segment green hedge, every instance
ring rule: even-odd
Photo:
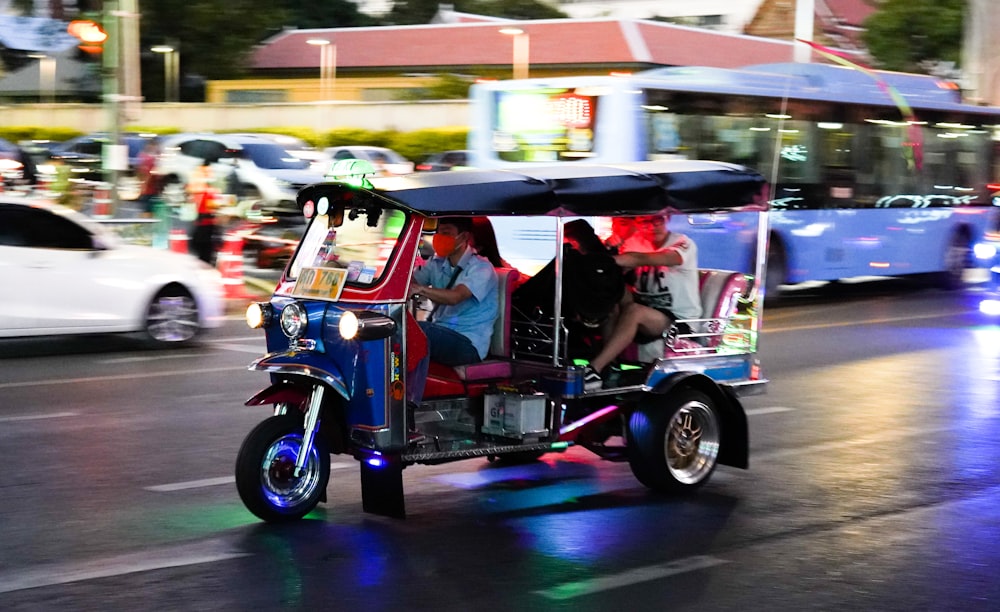
[[[283,134],[296,137],[316,147],[359,145],[381,146],[391,148],[412,161],[419,162],[432,153],[448,150],[465,149],[468,136],[468,127],[431,128],[404,132],[404,131],[352,129],[338,129],[322,132],[306,127],[278,127],[238,130],[242,132],[258,132]],[[52,128],[37,126],[20,126],[16,127],[0,127],[0,137],[15,143],[33,140],[63,141],[84,134],[79,131],[68,128]],[[183,131],[173,127],[128,126],[122,130],[166,135]]]

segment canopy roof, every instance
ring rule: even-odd
[[[556,166],[528,166],[504,170],[476,170],[420,173],[399,177],[372,179],[370,192],[393,201],[400,207],[431,217],[455,215],[594,216],[638,215],[665,212],[686,213],[767,209],[767,203],[763,188],[766,182],[761,175],[745,167],[718,162],[678,160],[608,165],[563,164]],[[319,183],[299,191],[298,202],[300,206],[325,196],[334,199],[349,187],[342,183]]]

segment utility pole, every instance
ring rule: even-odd
[[[141,101],[139,75],[137,0],[103,0],[103,22],[108,35],[103,54],[103,91],[109,126],[109,143],[105,144],[102,153],[102,163],[113,207],[116,211],[120,203],[118,184],[121,173],[128,169],[128,154],[127,145],[122,144],[121,136],[123,123],[138,119],[138,109]]]

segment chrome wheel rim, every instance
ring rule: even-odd
[[[665,441],[665,452],[668,468],[675,479],[683,484],[696,484],[709,475],[715,465],[720,445],[720,433],[718,421],[712,409],[704,403],[693,401],[685,404],[675,412],[667,427]]]
[[[268,450],[262,461],[262,486],[266,497],[273,506],[281,508],[295,507],[308,499],[314,492],[320,480],[320,467],[319,458],[315,448],[312,449],[300,476],[294,477],[295,464],[302,442],[302,434],[289,434],[275,441]]]
[[[195,336],[199,329],[197,308],[193,299],[188,296],[160,296],[152,304],[150,308],[147,323],[147,331],[154,340],[161,342],[181,342],[189,340]]]

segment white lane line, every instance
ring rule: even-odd
[[[665,578],[689,572],[708,568],[727,563],[730,561],[710,556],[694,556],[663,564],[641,567],[619,573],[581,581],[565,583],[547,589],[534,592],[550,600],[567,600],[617,588]]]
[[[236,479],[232,476],[219,477],[211,478],[144,487],[145,490],[156,492],[168,492],[232,484]],[[345,469],[355,466],[355,462],[349,463],[331,463],[330,470]]]
[[[118,576],[142,572],[216,562],[251,556],[247,553],[233,551],[232,546],[220,540],[212,540],[198,544],[124,555],[104,559],[40,566],[30,569],[0,572],[0,594],[22,590]]]
[[[0,422],[7,422],[24,421],[44,419],[70,417],[79,416],[79,413],[73,412],[60,412],[58,413],[53,413],[32,415],[14,416],[0,417]]]
[[[224,350],[231,351],[262,355],[266,352],[266,348],[262,345],[258,345],[254,346],[250,345],[244,345],[228,343],[217,343],[212,347]]]
[[[136,356],[102,359],[95,360],[97,363],[108,364],[113,364],[134,363],[155,361],[169,359],[190,359],[196,355],[195,353],[165,353],[163,354]]]
[[[746,410],[747,416],[756,416],[777,413],[787,412],[796,410],[795,408],[776,406],[771,407],[765,407]]]
[[[931,314],[873,318],[856,321],[831,322],[827,323],[791,324],[786,326],[778,325],[764,325],[762,332],[766,334],[770,332],[778,333],[835,328],[851,326],[856,327],[862,325],[881,325],[900,322],[942,318],[971,314],[978,311],[969,309],[955,312],[929,313]]]
[[[812,455],[817,455],[827,451],[834,451],[852,447],[876,444],[884,444],[901,438],[923,436],[953,430],[955,426],[940,426],[942,427],[920,428],[914,427],[890,430],[882,433],[853,439],[824,443],[802,447],[779,449],[751,454],[751,457],[755,460],[769,459],[807,454]]]
[[[72,384],[153,378],[175,376],[184,376],[224,372],[247,371],[246,366],[232,367],[203,368],[184,370],[109,375],[64,379],[51,379],[5,383],[0,383],[0,389],[9,388]]]

